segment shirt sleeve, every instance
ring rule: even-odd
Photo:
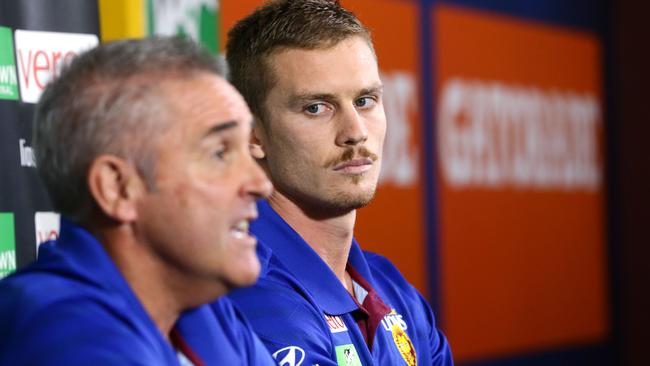
[[[430,323],[429,332],[429,348],[431,351],[431,365],[438,366],[453,366],[453,360],[450,347],[444,334],[437,328],[433,312],[427,301],[418,292],[417,294],[419,298],[421,306],[426,315],[429,325]]]

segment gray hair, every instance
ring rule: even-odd
[[[50,195],[55,209],[71,220],[81,222],[94,206],[86,181],[89,166],[100,154],[112,154],[132,162],[147,184],[148,188],[153,188],[154,155],[155,145],[149,140],[169,125],[166,100],[158,85],[161,80],[190,78],[198,73],[206,72],[224,76],[223,65],[199,45],[189,40],[177,37],[152,37],[139,40],[126,40],[101,45],[77,57],[61,71],[60,76],[47,86],[37,106],[33,127],[33,144],[38,171]]]

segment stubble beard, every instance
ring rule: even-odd
[[[279,191],[297,205],[304,211],[311,216],[317,218],[331,218],[345,215],[354,210],[367,206],[374,198],[376,191],[376,184],[366,190],[359,191],[364,175],[354,175],[344,178],[350,182],[347,186],[348,189],[330,190],[327,192],[316,193],[284,186],[282,184],[276,185],[276,190]],[[354,185],[352,193],[348,190]]]

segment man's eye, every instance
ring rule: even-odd
[[[227,148],[224,146],[223,146],[213,152],[213,156],[220,160],[223,160],[225,157],[227,152]]]
[[[376,102],[374,98],[370,97],[364,97],[356,99],[354,103],[356,107],[361,107],[359,108],[368,107],[374,105]]]
[[[326,107],[324,104],[320,103],[315,103],[317,104],[311,104],[304,108],[304,111],[312,115],[317,115],[321,114],[326,111]]]

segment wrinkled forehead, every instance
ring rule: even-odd
[[[208,128],[215,123],[223,121],[238,121],[245,127],[250,124],[252,118],[251,113],[241,94],[227,81],[223,77],[209,73],[200,73],[190,78],[182,79],[171,79],[161,84],[161,88],[164,92],[169,113],[169,117],[178,128],[193,129],[199,130]]]

